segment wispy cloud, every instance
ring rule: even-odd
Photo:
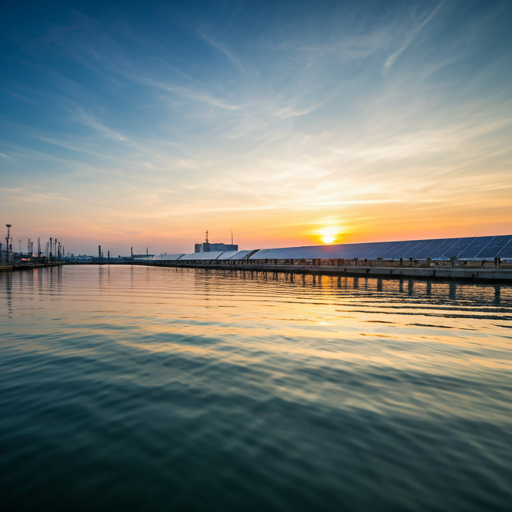
[[[83,147],[79,147],[65,142],[62,140],[53,139],[51,138],[38,135],[31,135],[35,138],[53,145],[81,153],[84,153],[99,157],[104,158],[111,160],[119,160],[119,158],[114,157],[110,155],[103,154],[88,150]]]
[[[274,113],[274,115],[278,117],[285,118],[296,117],[306,115],[312,112],[318,108],[318,105],[314,105],[310,107],[299,111],[294,109],[293,107],[285,107]]]
[[[231,50],[224,44],[216,40],[210,35],[206,34],[206,32],[201,28],[198,32],[199,36],[206,42],[214,48],[226,56],[240,71],[245,72],[245,68],[241,61],[237,58],[235,56]]]
[[[217,98],[207,92],[195,90],[187,87],[176,85],[156,82],[145,78],[145,83],[179,95],[189,99],[205,102],[218,107],[229,110],[240,110],[239,106],[230,104],[223,100]]]
[[[128,139],[120,133],[107,127],[96,118],[92,115],[87,113],[83,110],[81,108],[77,108],[77,110],[73,117],[76,122],[79,122],[93,129],[103,135],[109,138],[120,141],[128,141]]]
[[[409,46],[421,30],[431,21],[441,8],[445,2],[445,0],[442,0],[432,12],[422,21],[409,32],[406,37],[399,49],[389,56],[384,65],[383,70],[385,74],[390,69],[397,59]]]
[[[1,191],[5,193],[13,193],[15,194],[22,193],[25,189],[21,187],[14,188],[4,187],[0,187],[0,191]]]

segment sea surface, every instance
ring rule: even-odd
[[[416,511],[512,511],[512,287],[500,286],[355,278],[317,277],[243,271],[235,272],[104,265],[77,266],[0,274],[0,510],[5,511],[319,511]]]

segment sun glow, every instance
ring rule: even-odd
[[[325,244],[331,244],[337,240],[342,232],[343,232],[343,228],[339,226],[331,226],[329,227],[325,227],[318,230],[317,233],[320,237],[321,241]]]

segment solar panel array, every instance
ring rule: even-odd
[[[153,261],[174,261],[179,259],[179,258],[185,254],[182,253],[178,253],[180,254],[162,254],[151,259]]]
[[[181,257],[179,261],[190,261],[211,260],[215,260],[219,258],[223,253],[222,251],[213,251],[211,252],[205,252],[186,254]]]
[[[167,255],[163,255],[153,258],[153,261],[164,260],[194,261],[215,260],[241,260],[254,251],[246,250],[241,251],[229,251],[223,252],[219,251],[211,252],[203,252],[187,254]]]
[[[495,256],[504,259],[512,259],[512,235],[494,236],[409,241],[345,244],[274,249],[263,249],[250,256],[250,260],[273,259],[312,259],[316,258],[373,259],[381,258],[388,259],[412,258],[416,260],[425,260],[429,257],[433,260],[448,260],[453,257],[462,260],[492,260]]]
[[[218,259],[219,260],[239,260],[243,259],[253,251],[247,250],[241,250],[243,251],[226,252],[221,255]]]

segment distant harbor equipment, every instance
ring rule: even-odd
[[[23,253],[22,246],[22,240],[19,240],[19,251],[15,252],[13,249],[11,232],[12,224],[6,224],[7,230],[7,235],[5,239],[5,247],[0,242],[0,271],[7,271],[61,265],[66,261],[65,249],[57,239],[50,238],[46,245],[46,252],[42,253],[40,238],[38,238],[38,245],[37,254],[34,254],[34,242],[29,238],[27,242],[27,251]]]

